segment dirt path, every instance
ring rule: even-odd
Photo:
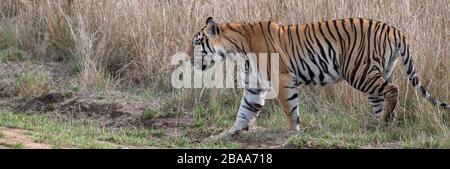
[[[0,127],[0,133],[2,134],[0,138],[0,149],[15,149],[19,148],[24,149],[49,149],[53,148],[53,146],[49,144],[43,143],[37,143],[35,142],[28,136],[25,133],[27,130],[18,129],[6,127]],[[97,140],[97,142],[110,145],[112,147],[114,147],[122,149],[158,149],[162,147],[150,146],[145,146],[127,145],[123,145],[111,142],[105,141],[101,141]],[[74,148],[76,147],[71,147]]]
[[[15,148],[36,149],[50,149],[52,146],[48,144],[42,143],[37,143],[33,141],[32,140],[29,136],[25,135],[25,130],[10,128],[4,127],[0,127],[0,132],[2,133],[2,137],[0,139],[0,148]]]

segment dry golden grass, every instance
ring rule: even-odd
[[[118,89],[131,86],[140,87],[154,84],[159,79],[163,84],[170,82],[169,76],[172,68],[169,64],[170,57],[177,52],[183,52],[186,44],[204,23],[207,16],[212,16],[219,22],[231,22],[273,20],[281,24],[297,24],[331,19],[353,17],[368,18],[385,22],[396,27],[406,35],[411,45],[411,54],[415,61],[415,66],[420,79],[432,95],[443,101],[450,102],[450,0],[435,0],[431,1],[415,0],[340,0],[333,1],[325,0],[258,0],[174,1],[146,0],[121,1],[117,0],[79,0],[59,1],[5,0],[0,5],[0,48],[14,46],[31,54],[33,58],[44,59],[78,61],[81,66],[79,82],[83,88],[113,88]],[[344,112],[345,115],[366,121],[369,117],[369,106],[366,96],[342,83],[325,87],[302,87],[304,103],[312,105],[316,110],[327,112]],[[410,86],[403,69],[403,65],[399,64],[395,73],[395,83],[399,85],[401,92],[399,104],[397,110],[401,117],[408,117],[418,119],[438,133],[450,133],[447,115],[420,98]]]

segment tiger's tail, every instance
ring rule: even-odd
[[[396,43],[398,50],[401,54],[403,63],[405,67],[408,78],[410,82],[421,95],[421,96],[425,98],[434,105],[447,110],[450,110],[450,105],[446,103],[439,101],[430,95],[422,85],[419,80],[418,76],[415,71],[413,65],[413,61],[409,54],[409,46],[407,43],[406,39],[403,34],[398,31],[396,32],[398,32],[396,36],[398,36],[398,42]]]

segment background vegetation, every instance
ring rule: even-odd
[[[13,88],[11,94],[15,98],[26,100],[51,91],[92,91],[108,97],[109,93],[120,92],[126,95],[151,100],[158,100],[162,106],[154,111],[143,111],[144,116],[151,118],[161,118],[188,113],[193,120],[192,125],[174,139],[179,139],[186,135],[191,135],[188,139],[175,141],[178,146],[198,144],[201,148],[204,144],[203,139],[224,130],[232,124],[239,104],[241,91],[236,89],[173,89],[170,84],[170,76],[174,67],[169,64],[170,57],[176,53],[185,51],[186,45],[197,31],[203,26],[207,17],[212,16],[219,22],[231,22],[273,20],[281,24],[296,24],[340,18],[355,17],[368,18],[385,22],[396,27],[406,35],[411,45],[411,52],[420,79],[432,95],[443,101],[450,101],[450,0],[423,1],[419,0],[310,0],[255,0],[179,1],[139,0],[126,1],[112,0],[72,0],[60,1],[4,0],[0,5],[0,59],[5,64],[25,63],[29,68],[12,79]],[[395,72],[394,83],[398,84],[401,90],[399,103],[396,109],[401,120],[390,127],[379,126],[371,116],[367,97],[344,83],[324,87],[314,86],[301,86],[301,111],[302,127],[306,134],[302,137],[286,136],[282,143],[300,148],[314,147],[449,147],[450,127],[448,112],[442,112],[421,98],[408,83],[401,63]],[[286,122],[275,101],[269,101],[268,106],[264,109],[258,122],[265,130],[249,134],[241,140],[229,142],[228,147],[234,147],[237,142],[242,148],[261,137],[269,141],[261,146],[278,145],[276,133],[286,127]],[[57,71],[42,69],[39,65],[45,65]]]

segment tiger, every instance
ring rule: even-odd
[[[192,61],[197,57],[203,59],[214,56],[227,57],[225,53],[277,53],[281,59],[279,70],[279,79],[280,89],[276,98],[288,121],[287,127],[288,131],[300,131],[299,104],[299,85],[321,85],[332,84],[344,81],[354,88],[366,94],[371,106],[372,114],[383,123],[395,120],[396,115],[394,110],[398,99],[399,87],[392,82],[394,68],[400,55],[409,81],[415,88],[420,95],[437,107],[448,110],[450,106],[446,103],[439,101],[430,95],[420,82],[417,74],[413,65],[413,60],[409,53],[409,45],[403,33],[394,27],[383,22],[362,18],[347,18],[293,25],[280,25],[272,21],[225,23],[217,24],[211,16],[206,19],[206,25],[197,32],[189,44],[187,53]],[[267,89],[245,88],[233,126],[226,131],[228,135],[237,135],[244,131],[248,130],[251,122],[264,106]],[[193,62],[201,65],[201,70],[205,69],[205,62]]]

